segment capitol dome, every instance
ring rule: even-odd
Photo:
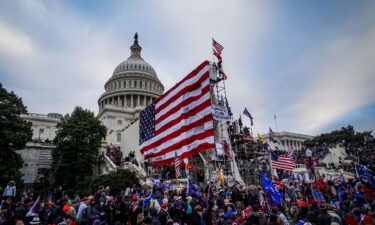
[[[105,84],[105,93],[101,95],[98,101],[99,107],[99,116],[107,109],[116,110],[126,112],[131,116],[131,114],[137,114],[163,93],[164,87],[158,78],[154,68],[141,57],[141,52],[142,48],[138,43],[138,36],[136,32],[134,39],[134,44],[130,47],[131,53],[129,58],[117,66],[109,80]]]

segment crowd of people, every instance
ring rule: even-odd
[[[212,182],[208,182],[201,190],[200,194],[189,192],[186,184],[173,187],[170,183],[155,179],[142,186],[135,184],[131,187],[124,187],[124,191],[115,195],[111,195],[110,188],[100,185],[97,191],[88,196],[81,196],[77,194],[73,196],[66,195],[61,186],[51,195],[35,196],[29,187],[19,194],[16,189],[15,182],[10,182],[2,191],[2,199],[0,215],[0,224],[25,224],[92,225],[111,224],[122,225],[127,224],[131,225],[186,224],[208,225],[239,224],[270,225],[302,224],[309,225],[327,225],[338,224],[345,225],[374,224],[375,212],[375,203],[374,198],[375,182],[355,179],[316,178],[315,181],[295,178],[291,176],[287,179],[279,180],[274,178],[273,182],[278,191],[282,196],[281,202],[277,204],[263,185],[256,186],[250,182],[245,185],[236,184],[222,187]]]

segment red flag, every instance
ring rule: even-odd
[[[229,147],[228,143],[224,142],[223,147],[223,149],[225,153],[228,157],[229,159],[233,159],[233,158],[230,153],[229,148]]]

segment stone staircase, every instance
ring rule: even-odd
[[[106,174],[111,171],[115,170],[119,168],[127,169],[133,171],[139,179],[141,184],[143,184],[145,181],[147,173],[140,167],[133,164],[129,162],[125,162],[124,164],[120,166],[116,166],[113,162],[108,156],[104,155],[104,160],[103,165],[101,168],[101,174]]]
[[[38,162],[39,168],[50,168],[50,164],[52,163],[52,159],[51,150],[40,150]]]

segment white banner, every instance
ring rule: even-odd
[[[224,155],[225,153],[224,154],[223,144],[221,143],[215,143],[216,147],[217,156],[218,155]]]
[[[227,107],[226,106],[214,105],[213,103],[212,108],[213,119],[217,121],[230,121],[230,119]]]

